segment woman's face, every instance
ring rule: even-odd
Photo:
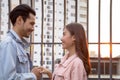
[[[63,33],[63,37],[61,38],[62,44],[62,48],[65,49],[69,50],[70,49],[76,44],[74,43],[75,39],[74,36],[71,35],[69,31],[65,28],[64,27]]]

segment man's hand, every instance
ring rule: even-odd
[[[40,74],[41,70],[39,67],[34,67],[31,72],[35,74],[37,78],[37,80],[40,80],[41,76],[41,72]]]

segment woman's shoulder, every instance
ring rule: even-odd
[[[83,65],[83,61],[77,56],[73,61],[74,65]]]

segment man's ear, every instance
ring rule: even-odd
[[[23,21],[22,16],[18,16],[16,20],[16,23],[20,25]]]

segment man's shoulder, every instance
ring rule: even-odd
[[[8,44],[13,44],[13,40],[14,41],[12,37],[8,36],[6,36],[0,43],[1,48],[2,47],[7,45]]]

